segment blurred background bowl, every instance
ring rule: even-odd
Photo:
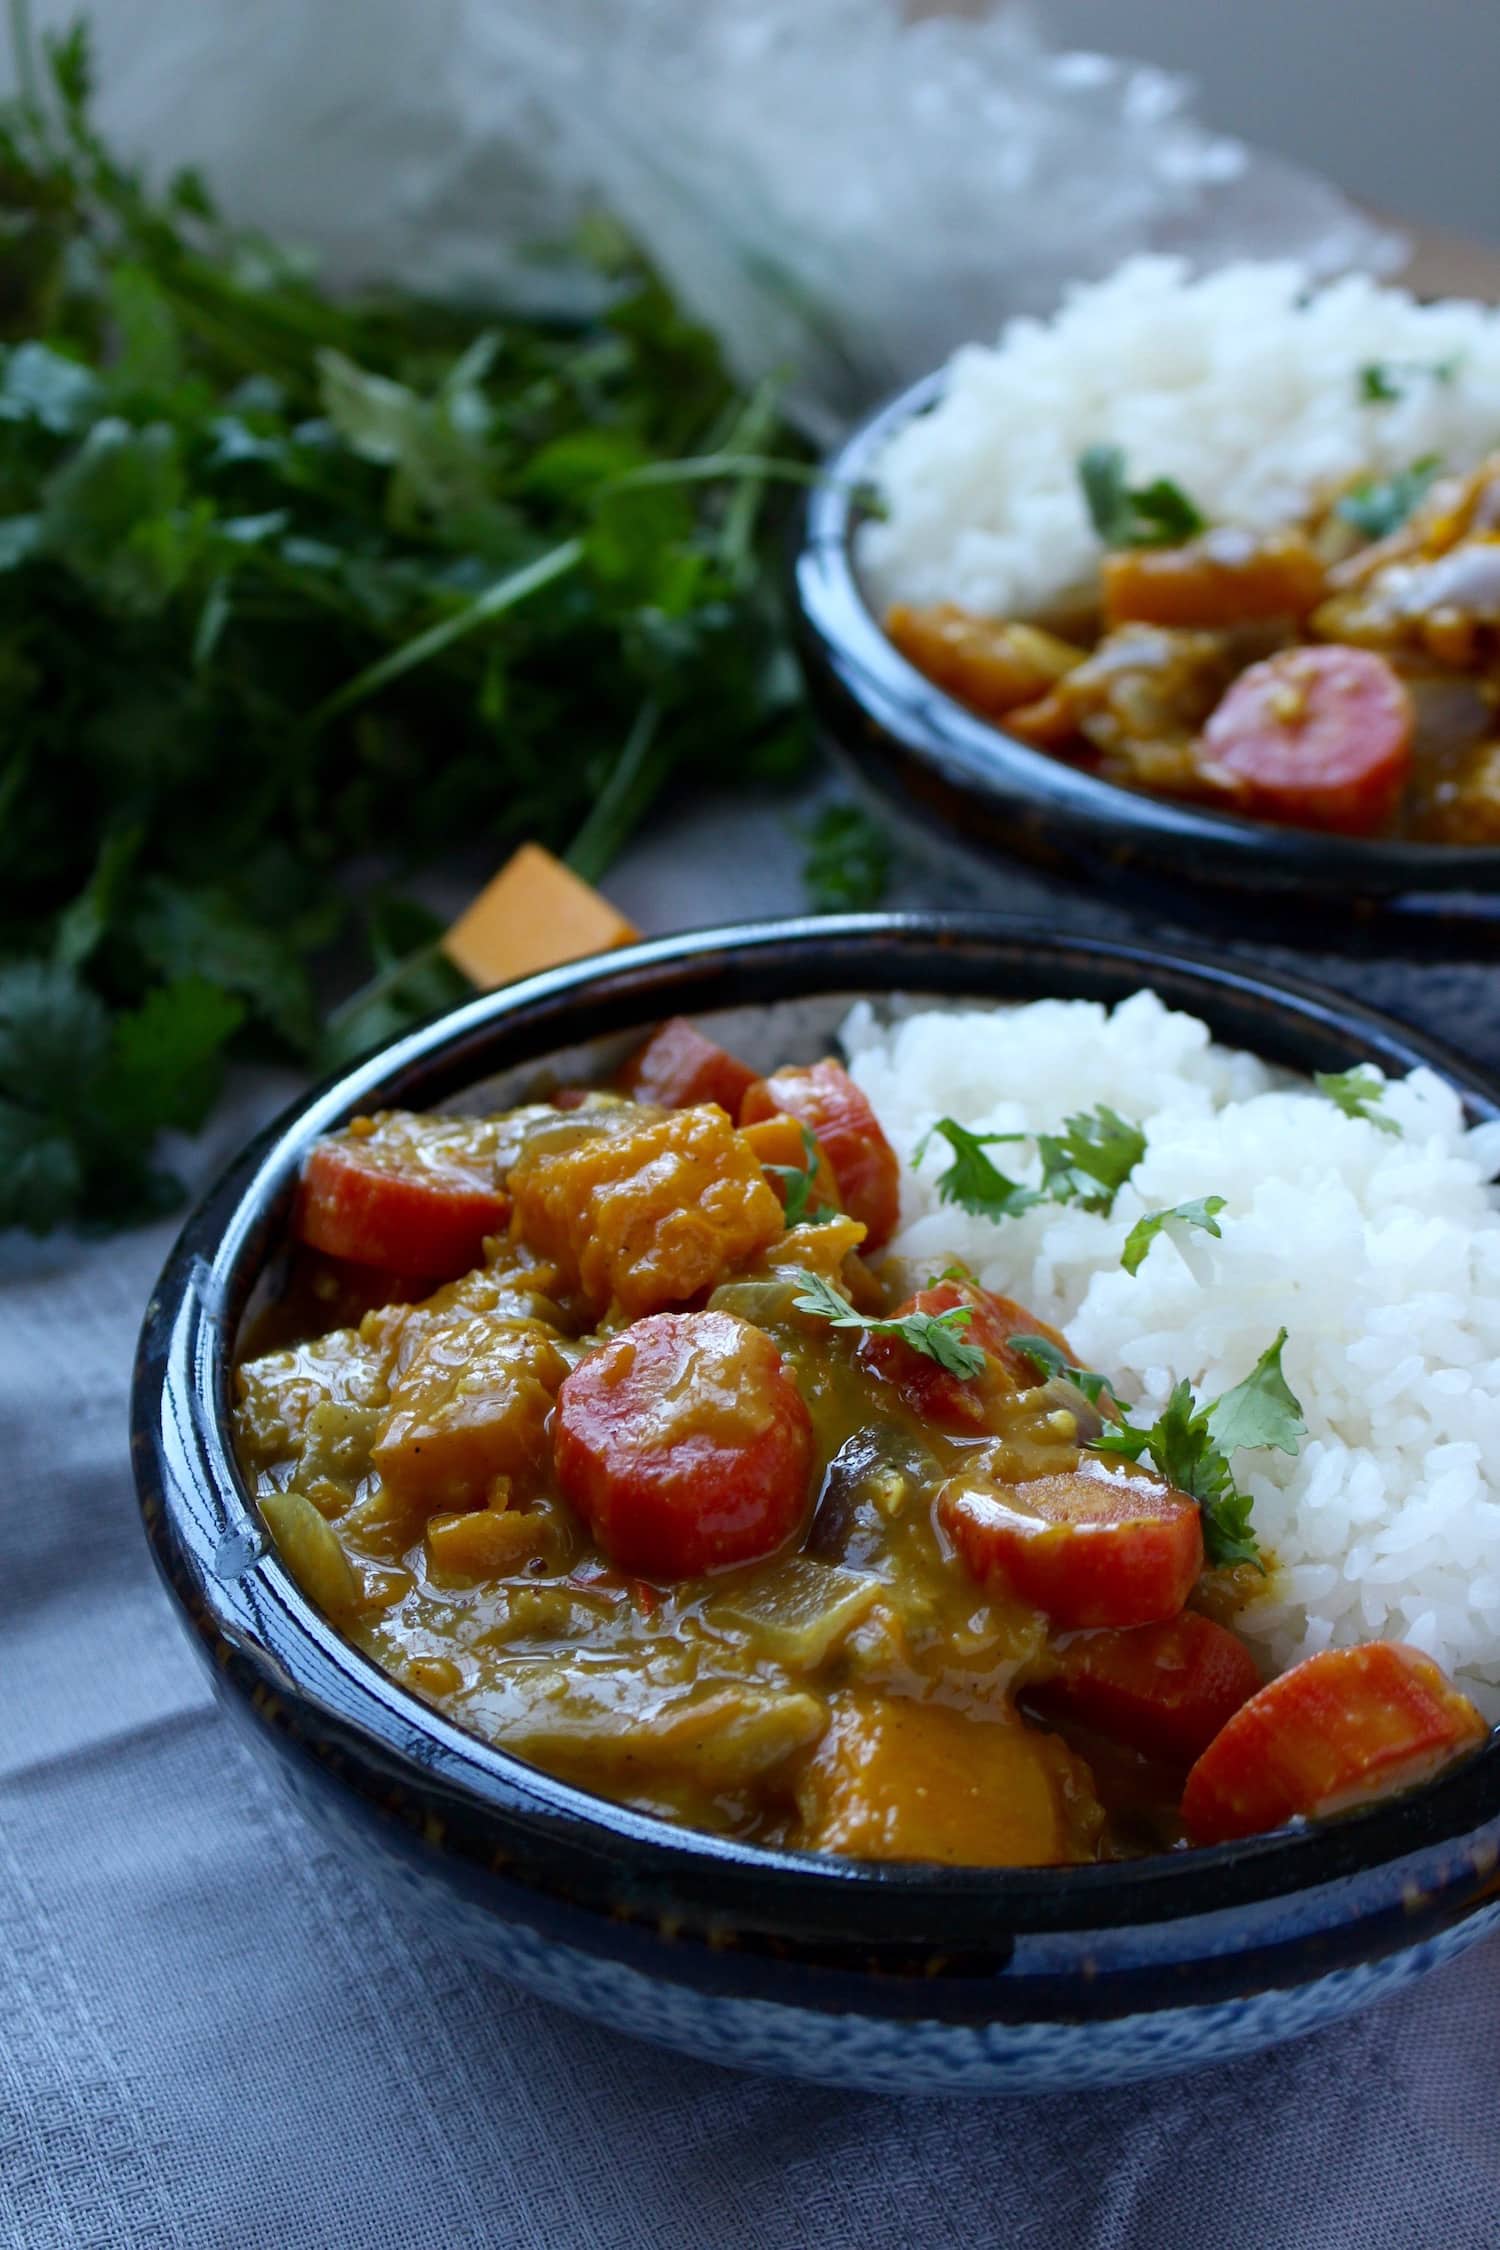
[[[799,647],[820,731],[855,779],[885,810],[981,860],[1020,858],[1172,917],[1219,923],[1239,937],[1336,949],[1384,936],[1464,951],[1500,935],[1500,849],[1335,837],[1244,818],[1120,786],[1019,741],[939,689],[897,651],[864,594],[855,560],[855,536],[882,451],[900,425],[938,402],[945,378],[941,370],[919,381],[861,424],[827,463],[827,477],[807,498],[793,568]]]

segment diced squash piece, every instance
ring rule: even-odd
[[[652,1118],[612,1134],[594,1134],[550,1146],[533,1142],[512,1173],[516,1229],[602,1312],[613,1302],[630,1318],[686,1302],[761,1251],[783,1233],[782,1209],[752,1150],[717,1106],[705,1105]]]
[[[772,1186],[785,1208],[790,1190],[797,1184],[786,1175],[811,1172],[811,1182],[805,1193],[805,1216],[839,1210],[838,1184],[826,1153],[805,1121],[781,1112],[768,1118],[742,1126],[742,1132],[771,1181]]]
[[[874,1860],[928,1860],[957,1865],[1006,1866],[1068,1864],[1091,1858],[1102,1820],[1085,1765],[1058,1739],[1028,1725],[1008,1704],[977,1715],[944,1705],[856,1691],[840,1698],[799,1786],[800,1845]]]
[[[271,1531],[280,1557],[303,1593],[335,1622],[349,1617],[361,1606],[362,1590],[351,1563],[333,1530],[312,1503],[295,1488],[261,1495],[260,1511]]]
[[[547,968],[633,942],[640,933],[600,895],[538,845],[524,844],[444,935],[441,946],[455,965],[481,989],[489,989]]]
[[[523,1567],[530,1560],[548,1550],[551,1534],[550,1519],[519,1509],[485,1507],[479,1510],[435,1515],[427,1523],[425,1537],[429,1567],[439,1579],[480,1579],[503,1576]]]
[[[1325,593],[1323,566],[1306,537],[1292,530],[1258,539],[1239,529],[1220,527],[1180,547],[1125,549],[1106,554],[1102,564],[1105,619],[1109,630],[1126,623],[1211,630],[1282,617],[1299,620],[1319,604]]]
[[[267,1470],[300,1458],[313,1416],[327,1406],[358,1408],[385,1406],[387,1394],[386,1366],[380,1353],[352,1329],[340,1329],[290,1348],[267,1353],[241,1364],[233,1377],[238,1400],[236,1434],[243,1457],[251,1470]]]
[[[392,1384],[389,1415],[374,1444],[372,1459],[383,1481],[403,1500],[432,1512],[482,1505],[494,1477],[524,1475],[545,1460],[548,1450],[546,1422],[567,1366],[550,1331],[538,1323],[478,1314],[467,1321],[434,1327],[423,1337],[406,1369]]]
[[[897,602],[888,611],[885,630],[899,651],[932,682],[977,711],[997,717],[1046,693],[1083,656],[1081,650],[1041,629],[1027,624],[983,617],[946,602],[921,609]]]

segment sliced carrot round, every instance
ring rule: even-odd
[[[706,1037],[685,1017],[667,1019],[626,1064],[619,1078],[622,1089],[640,1102],[674,1109],[714,1101],[735,1120],[747,1091],[756,1081],[756,1073],[725,1049]]]
[[[756,1559],[779,1548],[803,1522],[814,1447],[809,1413],[772,1340],[762,1331],[728,1312],[657,1313],[631,1325],[579,1364],[561,1384],[554,1423],[554,1451],[560,1490],[587,1520],[600,1545],[620,1570],[649,1579],[677,1579]]]
[[[493,1126],[485,1119],[389,1112],[378,1117],[357,1119],[341,1132],[316,1142],[305,1161],[293,1223],[300,1239],[329,1256],[438,1281],[457,1277],[479,1261],[485,1237],[504,1230],[511,1206],[500,1180]]]
[[[767,1079],[753,1082],[742,1100],[739,1122],[746,1126],[785,1112],[808,1125],[820,1144],[836,1177],[842,1209],[866,1226],[865,1251],[879,1250],[890,1239],[900,1219],[900,1165],[865,1095],[836,1060],[826,1058],[810,1066],[782,1068]]]
[[[1403,1644],[1374,1643],[1322,1652],[1299,1663],[1260,1690],[1231,1718],[1200,1756],[1187,1778],[1182,1803],[1183,1822],[1196,1843],[1213,1843],[1273,1830],[1298,1817],[1313,1818],[1347,1810],[1425,1781],[1484,1740],[1488,1730],[1479,1712],[1428,1656]]]
[[[1260,1686],[1260,1674],[1253,1656],[1236,1634],[1197,1612],[1188,1609],[1167,1622],[1124,1630],[1081,1633],[1057,1651],[1061,1669],[1056,1677],[1032,1691],[1032,1699],[1044,1713],[1068,1713],[1130,1748],[1183,1762],[1194,1759]]]
[[[894,1334],[880,1332],[862,1339],[858,1354],[863,1363],[896,1388],[910,1408],[925,1421],[957,1431],[994,1429],[996,1403],[1043,1380],[1034,1363],[1010,1347],[1011,1336],[1042,1334],[1072,1360],[1066,1338],[1013,1301],[984,1290],[976,1283],[956,1279],[936,1282],[899,1305],[893,1318],[968,1309],[971,1318],[962,1331],[962,1341],[986,1352],[985,1372],[967,1379],[950,1372]]]
[[[1201,740],[1204,770],[1230,788],[1241,809],[1273,820],[1346,835],[1367,835],[1379,829],[1393,813],[1410,772],[1415,715],[1410,693],[1389,663],[1373,651],[1332,644],[1291,648],[1250,667],[1232,685],[1206,723]]]
[[[1026,1601],[1064,1628],[1140,1626],[1171,1618],[1181,1610],[1204,1564],[1201,1525],[1197,1503],[1164,1483],[1091,1465],[1083,1469],[1005,1485],[967,1476],[952,1478],[938,1495],[937,1518],[969,1571],[987,1590]]]

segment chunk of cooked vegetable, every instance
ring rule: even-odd
[[[1067,1341],[1013,1301],[990,1293],[968,1280],[948,1278],[918,1292],[896,1309],[893,1320],[949,1318],[967,1311],[963,1342],[983,1354],[983,1364],[964,1377],[913,1348],[907,1337],[889,1330],[868,1335],[860,1344],[860,1358],[883,1381],[892,1384],[915,1414],[946,1429],[978,1432],[995,1428],[996,1404],[1039,1382],[1033,1360],[1009,1341],[1019,1331],[1042,1333],[1067,1357]]]
[[[354,1119],[348,1127],[315,1143],[304,1164],[293,1227],[304,1242],[325,1254],[359,1264],[439,1280],[459,1275],[479,1261],[485,1238],[504,1230],[511,1209],[503,1174],[514,1153],[514,1131],[499,1121],[398,1112]]]
[[[748,1126],[783,1112],[799,1119],[812,1130],[835,1175],[842,1207],[867,1228],[866,1248],[872,1252],[883,1247],[894,1232],[900,1216],[900,1172],[898,1160],[865,1095],[836,1060],[826,1058],[807,1067],[785,1068],[750,1086],[743,1100],[739,1120]]]
[[[620,1075],[621,1088],[636,1101],[675,1110],[707,1102],[716,1103],[736,1120],[744,1095],[756,1079],[756,1073],[724,1048],[706,1037],[687,1018],[673,1017],[662,1024],[649,1040],[629,1058]]]
[[[541,1466],[547,1455],[546,1420],[568,1367],[551,1332],[539,1323],[477,1313],[468,1320],[438,1323],[422,1335],[405,1370],[392,1382],[388,1415],[374,1443],[371,1460],[387,1486],[405,1503],[431,1512],[479,1507],[495,1477],[521,1477]]]
[[[1203,769],[1232,795],[1238,809],[1292,824],[1352,836],[1373,834],[1390,821],[1411,771],[1414,715],[1410,694],[1388,662],[1370,650],[1332,645],[1290,649],[1249,668],[1229,689],[1202,730]]]
[[[1232,1717],[1201,1755],[1187,1778],[1182,1805],[1184,1823],[1195,1842],[1215,1843],[1279,1828],[1295,1818],[1325,1817],[1423,1782],[1480,1744],[1489,1730],[1474,1706],[1424,1653],[1402,1644],[1372,1643],[1357,1647],[1330,1649],[1306,1659],[1264,1686]]]
[[[949,1480],[937,1499],[937,1518],[971,1575],[984,1587],[1031,1603],[1063,1628],[1139,1626],[1177,1616],[1202,1569],[1204,1559],[1199,1510],[1193,1501],[1159,1480],[1114,1472],[1095,1460],[1078,1470],[1006,1484],[965,1472]]]
[[[294,1488],[262,1495],[261,1512],[273,1535],[278,1553],[303,1593],[333,1620],[347,1619],[359,1606],[361,1588],[345,1551],[324,1517],[309,1499]]]
[[[613,1303],[631,1318],[690,1300],[771,1244],[783,1231],[782,1209],[751,1148],[716,1105],[703,1105],[625,1124],[608,1134],[563,1126],[552,1139],[531,1142],[510,1175],[518,1232],[562,1271],[600,1313]]]
[[[1091,1631],[1071,1639],[1058,1651],[1059,1673],[1032,1691],[1034,1703],[1046,1714],[1066,1713],[1138,1751],[1186,1762],[1195,1758],[1260,1686],[1260,1671],[1244,1642],[1232,1631],[1191,1609],[1165,1622],[1119,1631]]]
[[[683,1314],[661,1313],[636,1323],[589,1355],[565,1380],[558,1398],[554,1439],[558,1483],[617,1566],[652,1580],[698,1575],[772,1553],[796,1531],[807,1511],[813,1447],[811,1419],[794,1382],[768,1335],[726,1311]]]
[[[1085,1766],[1059,1740],[1027,1726],[1004,1704],[976,1712],[890,1695],[853,1692],[840,1697],[798,1787],[802,1845],[872,1860],[923,1859],[958,1865],[1055,1865],[1090,1859],[1102,1821]]]
[[[1105,625],[1143,624],[1197,630],[1223,630],[1266,619],[1302,619],[1316,607],[1326,591],[1323,566],[1305,535],[1292,531],[1257,537],[1222,526],[1185,545],[1161,549],[1135,549],[1107,554],[1101,567]]]
[[[782,1203],[788,1228],[805,1223],[825,1223],[839,1211],[838,1186],[828,1159],[810,1128],[800,1120],[781,1113],[741,1129]]]
[[[998,717],[1045,694],[1083,657],[1083,650],[1035,626],[980,617],[948,602],[921,609],[899,602],[889,609],[884,625],[893,643],[924,675],[978,712]]]

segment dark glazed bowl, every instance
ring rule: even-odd
[[[945,694],[896,651],[864,595],[853,555],[862,502],[885,446],[903,424],[939,401],[942,372],[923,379],[857,428],[808,498],[793,570],[798,641],[813,705],[823,733],[871,793],[946,842],[982,856],[1013,855],[1100,885],[1181,920],[1188,914],[1242,936],[1338,947],[1380,936],[1461,948],[1500,935],[1500,849],[1338,838],[1255,821],[1119,786],[1025,744]]]
[[[723,2062],[882,2089],[1022,2090],[1140,2078],[1259,2048],[1369,2002],[1472,1942],[1500,1917],[1500,1740],[1419,1793],[1317,1828],[1119,1866],[973,1871],[766,1851],[669,1826],[569,1787],[451,1724],[379,1671],[310,1607],[266,1543],[227,1439],[231,1359],[245,1307],[283,1238],[299,1162],[314,1136],[378,1105],[454,1104],[480,1081],[501,1101],[614,1058],[641,1029],[667,1013],[714,1014],[762,1067],[828,1036],[852,997],[903,991],[940,999],[1120,998],[1144,984],[1206,1019],[1217,1036],[1298,1069],[1342,1069],[1367,1056],[1394,1072],[1426,1062],[1458,1088],[1475,1120],[1500,1117],[1500,1092],[1425,1038],[1330,994],[1148,949],[1061,940],[1035,927],[992,919],[857,917],[722,928],[651,944],[529,979],[464,1006],[354,1067],[289,1112],[246,1151],[188,1221],[145,1314],[133,1399],[133,1450],[143,1515],[158,1564],[230,1710],[280,1768],[306,1807],[463,1944],[512,1977],[599,2020]]]

